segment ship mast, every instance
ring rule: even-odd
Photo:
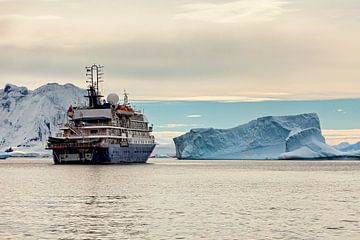
[[[99,108],[101,105],[100,98],[104,96],[100,95],[99,87],[99,83],[103,82],[102,77],[101,77],[104,73],[103,74],[102,70],[104,66],[93,64],[92,66],[88,67],[86,67],[86,75],[88,78],[87,83],[89,83],[87,91],[88,91],[88,95],[84,97],[90,98],[89,99],[89,108]]]

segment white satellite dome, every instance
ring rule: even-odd
[[[117,104],[119,101],[119,97],[118,95],[114,93],[110,93],[107,97],[107,102],[111,104],[112,105],[117,105]]]

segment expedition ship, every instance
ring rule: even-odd
[[[70,106],[67,112],[68,121],[60,128],[61,132],[52,137],[49,137],[47,149],[53,150],[53,158],[55,164],[64,164],[77,163],[92,164],[115,163],[144,163],[147,161],[155,147],[155,140],[153,135],[151,135],[152,129],[147,118],[143,113],[132,108],[129,103],[127,94],[124,91],[124,100],[123,104],[119,104],[119,97],[115,94],[109,94],[105,102],[99,91],[99,83],[102,82],[101,78],[103,66],[93,64],[91,67],[86,67],[89,85],[87,91],[88,106]]]

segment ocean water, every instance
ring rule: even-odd
[[[65,166],[53,165],[50,159],[9,159],[0,161],[0,239],[360,239],[360,161],[187,161],[180,161],[173,159],[150,159],[149,164],[137,165]]]

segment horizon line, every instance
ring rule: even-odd
[[[203,96],[199,96],[177,97],[167,97],[145,96],[141,96],[130,101],[133,102],[208,102],[231,103],[250,103],[273,102],[298,102],[321,101],[326,101],[349,100],[360,100],[360,95],[357,97],[332,97],[316,98],[312,97],[306,98],[284,98],[268,97],[265,95],[261,97],[259,96],[250,96],[242,95],[244,96],[236,95],[207,95]],[[62,86],[68,85],[72,85],[80,89],[87,89],[80,87],[73,83],[70,82],[66,83],[50,82],[39,86],[38,87],[32,88],[26,86],[9,83],[4,83],[4,88],[0,88],[0,90],[4,90],[7,85],[12,85],[18,87],[24,87],[29,90],[33,91],[44,86],[54,84]],[[274,95],[282,96],[289,96],[289,94],[280,94],[278,93]],[[271,93],[268,94],[271,95]]]

